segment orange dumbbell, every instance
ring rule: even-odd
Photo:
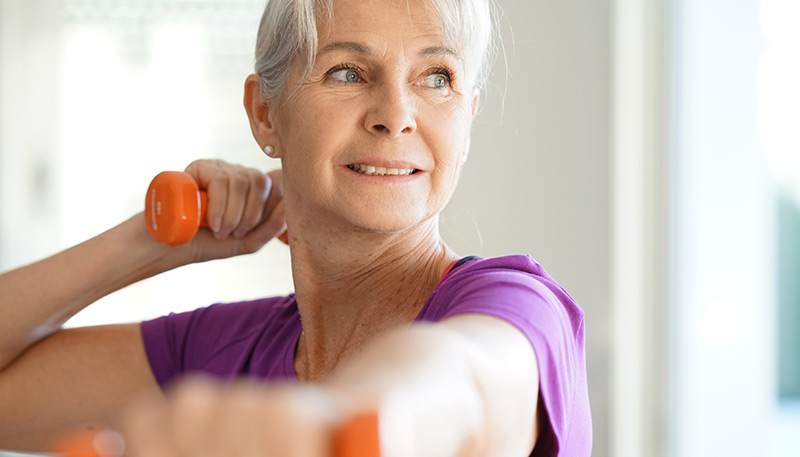
[[[334,433],[330,456],[335,457],[380,457],[380,451],[378,417],[377,413],[365,413],[357,416]],[[124,455],[124,443],[119,435],[113,432],[90,432],[86,431],[67,435],[56,441],[53,449],[55,454],[61,457],[119,457]]]
[[[154,239],[164,244],[176,246],[189,242],[201,226],[207,226],[206,214],[208,199],[206,191],[200,189],[192,176],[185,172],[165,171],[157,175],[149,185],[145,202],[145,215],[147,230]],[[288,233],[284,231],[278,238],[288,245]]]

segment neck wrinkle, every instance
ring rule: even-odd
[[[301,237],[291,239],[292,265],[297,302],[304,329],[295,359],[295,368],[301,380],[319,380],[331,372],[339,362],[356,353],[374,336],[391,328],[410,323],[417,315],[449,265],[458,258],[441,239],[438,232],[438,218],[400,233],[390,234],[335,234],[321,227],[315,235],[306,228]],[[328,240],[322,244],[314,240]]]

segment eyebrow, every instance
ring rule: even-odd
[[[419,55],[423,57],[435,57],[445,55],[450,55],[461,61],[462,59],[460,55],[456,51],[449,47],[443,46],[434,46],[430,47],[426,47],[420,51]]]
[[[320,56],[327,53],[339,50],[349,51],[359,55],[368,56],[373,54],[373,50],[368,46],[357,42],[345,41],[337,41],[327,45],[319,51],[317,55]],[[444,46],[431,46],[422,49],[418,54],[422,57],[435,57],[445,55],[450,55],[456,58],[460,61],[462,60],[461,56],[454,50],[452,48]]]
[[[317,55],[319,56],[332,51],[341,50],[349,51],[366,56],[372,54],[372,49],[368,46],[355,42],[349,42],[337,41],[327,45],[319,51]]]

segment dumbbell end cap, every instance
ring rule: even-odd
[[[166,245],[177,246],[186,243],[192,239],[196,233],[200,224],[202,207],[200,195],[197,185],[191,176],[182,172],[167,171],[158,174],[152,181],[148,189],[145,204],[145,215],[147,230],[154,239]]]

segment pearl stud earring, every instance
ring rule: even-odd
[[[275,152],[274,148],[270,145],[266,145],[264,148],[264,152],[267,156],[272,157],[274,157],[275,153]]]

